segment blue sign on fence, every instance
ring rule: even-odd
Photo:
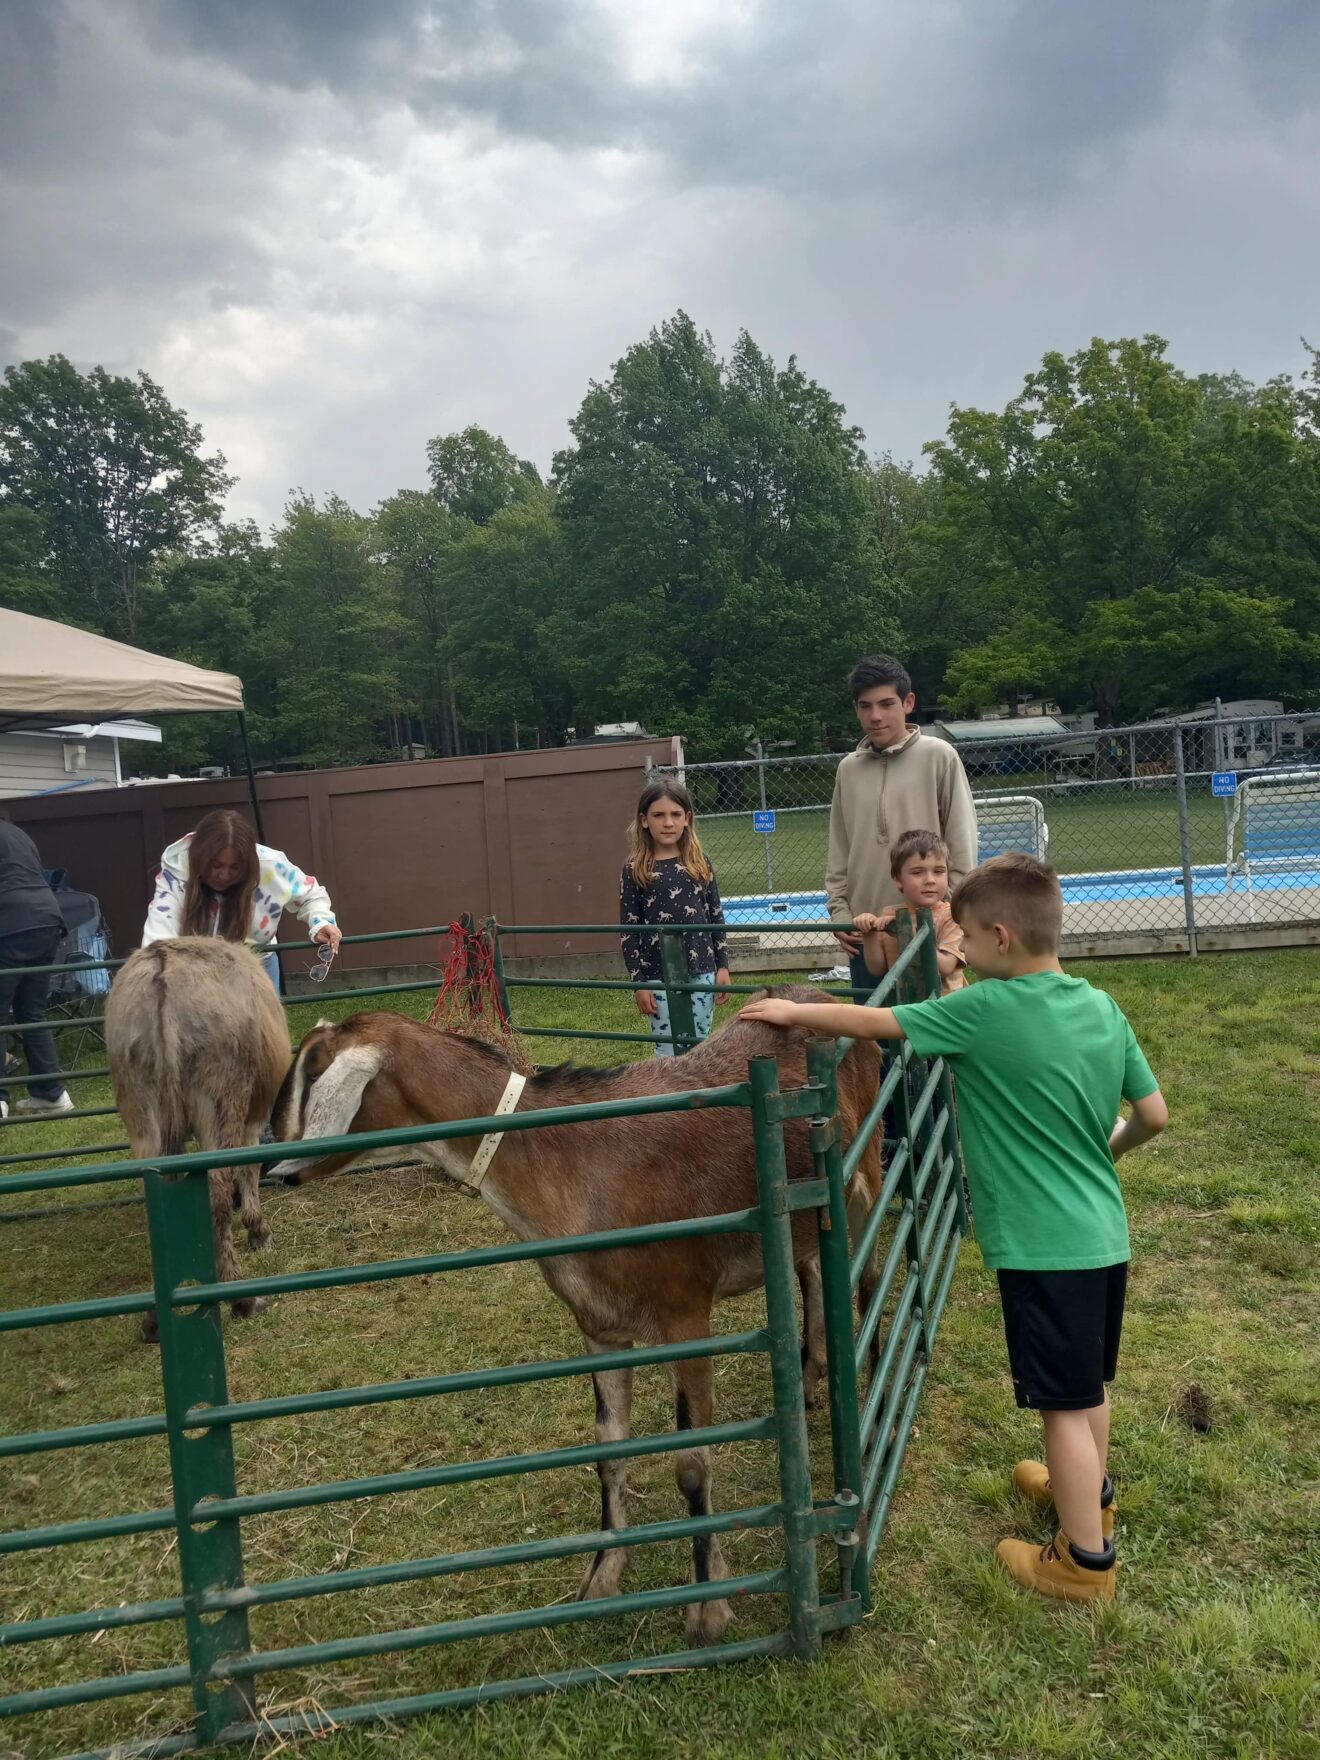
[[[774,810],[768,811],[757,811],[753,813],[753,827],[755,832],[762,833],[773,833],[776,828],[776,814]]]
[[[1228,772],[1214,772],[1211,779],[1213,795],[1219,797],[1230,797],[1236,794],[1238,785],[1236,771]]]

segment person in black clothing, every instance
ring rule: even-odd
[[[658,1041],[671,1035],[667,1000],[663,987],[659,935],[639,933],[632,926],[689,923],[724,924],[717,881],[696,835],[691,798],[684,787],[670,778],[658,778],[643,789],[629,832],[629,858],[621,872],[620,921],[632,931],[621,936],[625,964],[636,989],[636,1003]],[[683,936],[689,976],[704,986],[691,994],[697,1035],[704,1039],[711,1030],[717,990],[729,984],[727,944],[723,929]],[[675,1045],[657,1041],[655,1056],[674,1056]]]
[[[64,927],[58,905],[45,877],[38,850],[30,837],[0,812],[0,1029],[11,1020],[20,1025],[45,1020],[50,988],[50,974],[16,975],[15,968],[55,964]],[[74,1102],[60,1082],[49,1078],[60,1067],[54,1037],[48,1029],[13,1036],[20,1047],[25,1047],[29,1071],[34,1078],[27,1096],[14,1102],[14,1115],[42,1116],[72,1111]],[[9,1115],[9,1092],[2,1082],[9,1063],[7,1042],[0,1031],[0,1119]]]

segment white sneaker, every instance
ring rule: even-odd
[[[15,1116],[51,1116],[68,1113],[74,1111],[74,1103],[66,1088],[52,1100],[30,1095],[16,1101],[14,1105]]]
[[[8,1101],[0,1100],[0,1122],[8,1117],[9,1111],[9,1105]]]

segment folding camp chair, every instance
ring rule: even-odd
[[[1041,800],[1030,795],[989,795],[976,798],[975,802],[978,824],[978,861],[982,863],[994,856],[1011,851],[1027,853],[1042,861],[1048,858],[1049,832]]]
[[[1256,921],[1253,881],[1260,882],[1268,876],[1304,875],[1320,866],[1320,768],[1299,768],[1247,777],[1238,788],[1227,832],[1226,878],[1231,893],[1237,873],[1244,879],[1249,921]],[[1236,851],[1239,822],[1241,826],[1241,851]]]
[[[60,969],[52,975],[48,1015],[56,1032],[61,1022],[77,1027],[82,1017],[100,1014],[111,986],[112,974],[97,963],[110,959],[110,943],[99,900],[94,895],[68,887],[66,876],[55,875],[66,882],[53,890],[67,932],[60,946]],[[76,1048],[61,1058],[66,1067],[75,1068],[89,1036],[103,1044],[103,1034],[93,1025],[83,1025],[78,1034]]]

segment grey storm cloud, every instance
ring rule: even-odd
[[[506,132],[569,148],[637,143],[661,154],[680,183],[731,182],[792,189],[866,187],[879,177],[898,201],[1014,206],[1057,189],[1080,156],[1157,115],[1173,68],[1208,32],[1218,30],[1269,85],[1282,69],[1307,78],[1292,49],[1301,33],[1320,43],[1320,9],[1310,0],[1240,0],[1226,8],[1212,0],[1104,0],[1078,6],[1047,0],[910,0],[861,6],[854,0],[765,0],[747,30],[716,34],[680,85],[652,87],[630,77],[620,54],[619,20],[584,0],[382,0],[367,7],[352,0],[175,0],[155,12],[159,23],[193,48],[226,61],[258,84],[304,92],[322,87],[356,106],[406,104],[424,118],[480,117]],[[914,104],[914,61],[921,92]]]
[[[0,4],[0,329],[10,356],[56,349],[125,370],[143,364],[208,427],[265,515],[293,480],[369,498],[420,475],[421,440],[447,425],[503,425],[519,450],[546,463],[588,378],[680,303],[727,341],[742,322],[779,355],[795,348],[881,444],[911,452],[940,427],[949,401],[1003,400],[1046,347],[1078,347],[1092,334],[1160,329],[1195,351],[1189,365],[1273,372],[1297,366],[1296,335],[1316,324],[1320,4],[1305,0],[721,0],[29,0]]]
[[[624,63],[624,12],[578,0],[21,0],[0,12],[0,153],[8,171],[48,183],[69,167],[95,182],[116,175],[158,177],[172,164],[187,163],[205,187],[241,185],[245,162],[258,163],[310,124],[302,106],[319,96],[343,107],[343,122],[403,105],[424,122],[481,121],[499,133],[569,150],[633,147],[655,154],[675,188],[729,185],[828,194],[866,191],[916,213],[1018,211],[1057,197],[1080,162],[1159,115],[1173,70],[1214,31],[1271,97],[1285,82],[1303,100],[1320,59],[1320,7],[1311,0],[1105,0],[1077,7],[1050,0],[907,0],[859,7],[854,0],[764,0],[743,28],[712,33],[681,81],[649,83]],[[178,254],[210,273],[216,253],[194,237]],[[116,78],[105,79],[108,46]]]
[[[1225,34],[1241,54],[1243,65],[1264,101],[1279,109],[1314,109],[1316,98],[1316,71],[1320,64],[1320,7],[1311,0],[1232,0],[1223,21]]]

